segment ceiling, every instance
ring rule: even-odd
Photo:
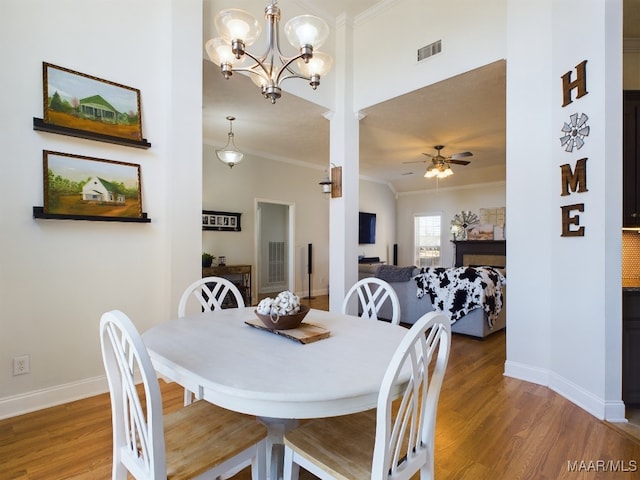
[[[398,193],[505,180],[506,98],[506,65],[502,60],[365,109],[360,124],[360,175],[388,184]],[[226,143],[228,128],[227,115],[235,116],[234,128],[236,144],[249,158],[236,168],[249,168],[252,155],[291,162],[312,164],[318,166],[320,178],[329,161],[329,121],[323,116],[328,112],[325,108],[287,93],[274,105],[260,95],[256,87],[248,78],[237,74],[225,81],[216,65],[205,59],[203,67],[203,134],[205,144],[221,147]],[[452,165],[455,175],[443,180],[425,179],[423,175],[431,160],[421,153],[436,154],[433,147],[438,144],[446,145],[442,152],[445,156],[464,151],[472,151],[471,164],[466,166]],[[353,18],[378,3],[370,0],[298,0],[312,13],[329,18],[336,17],[345,12]],[[640,0],[625,0],[624,37],[640,37]]]

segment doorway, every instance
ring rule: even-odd
[[[255,254],[257,270],[256,275],[258,300],[285,290],[294,291],[294,261],[293,257],[294,205],[289,203],[266,200],[256,200],[256,250]]]

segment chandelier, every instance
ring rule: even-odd
[[[284,32],[290,44],[300,52],[296,55],[289,57],[282,55],[279,39],[279,26],[281,12],[277,5],[277,1],[273,0],[265,9],[265,14],[267,37],[267,50],[262,56],[256,56],[245,50],[254,43],[261,33],[260,23],[249,13],[239,9],[228,9],[220,11],[214,18],[214,24],[220,36],[206,41],[205,48],[211,61],[221,67],[222,73],[227,80],[234,72],[247,72],[254,83],[261,88],[263,96],[275,104],[282,94],[281,85],[284,80],[291,78],[306,79],[315,91],[321,79],[331,68],[333,60],[330,55],[316,51],[325,41],[329,34],[329,26],[323,19],[310,15],[301,15],[293,18],[285,24]],[[254,64],[248,65],[247,57],[253,60]]]
[[[427,170],[424,175],[425,178],[433,178],[435,177],[439,179],[445,178],[454,174],[451,168],[443,162],[442,164],[435,164],[430,166]]]
[[[234,134],[232,130],[232,123],[236,118],[232,116],[227,116],[226,118],[230,124],[230,128],[228,134],[228,138],[227,143],[222,149],[216,150],[216,154],[219,160],[227,165],[231,168],[238,163],[242,161],[244,154],[239,150],[235,144],[234,139]]]

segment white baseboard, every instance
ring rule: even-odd
[[[506,361],[504,375],[514,378],[545,386],[554,391],[586,411],[600,420],[604,420],[612,422],[626,422],[624,401],[606,401],[554,372],[544,369],[536,368],[515,362]]]
[[[609,422],[616,423],[628,423],[626,415],[625,405],[623,401],[616,401],[614,402],[605,402],[605,420]]]
[[[625,413],[625,404],[621,401],[605,401],[566,379],[544,369],[536,368],[514,362],[506,361],[504,375],[521,380],[545,386],[561,395],[599,419],[614,422],[626,422]],[[108,392],[108,385],[105,375],[10,397],[0,398],[0,420]],[[319,290],[315,295],[327,295]]]
[[[81,399],[108,392],[108,384],[105,375],[71,383],[57,386],[9,397],[0,398],[0,419],[8,418]]]
[[[505,366],[504,375],[510,377],[545,386],[549,386],[549,373],[546,369],[535,368],[528,365],[510,361],[506,361]]]

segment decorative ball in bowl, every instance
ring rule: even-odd
[[[258,318],[264,323],[267,328],[274,330],[285,330],[297,328],[302,322],[304,318],[310,310],[310,307],[306,305],[300,305],[298,313],[283,315],[278,315],[277,313],[265,314],[259,313],[256,309],[255,313]]]

